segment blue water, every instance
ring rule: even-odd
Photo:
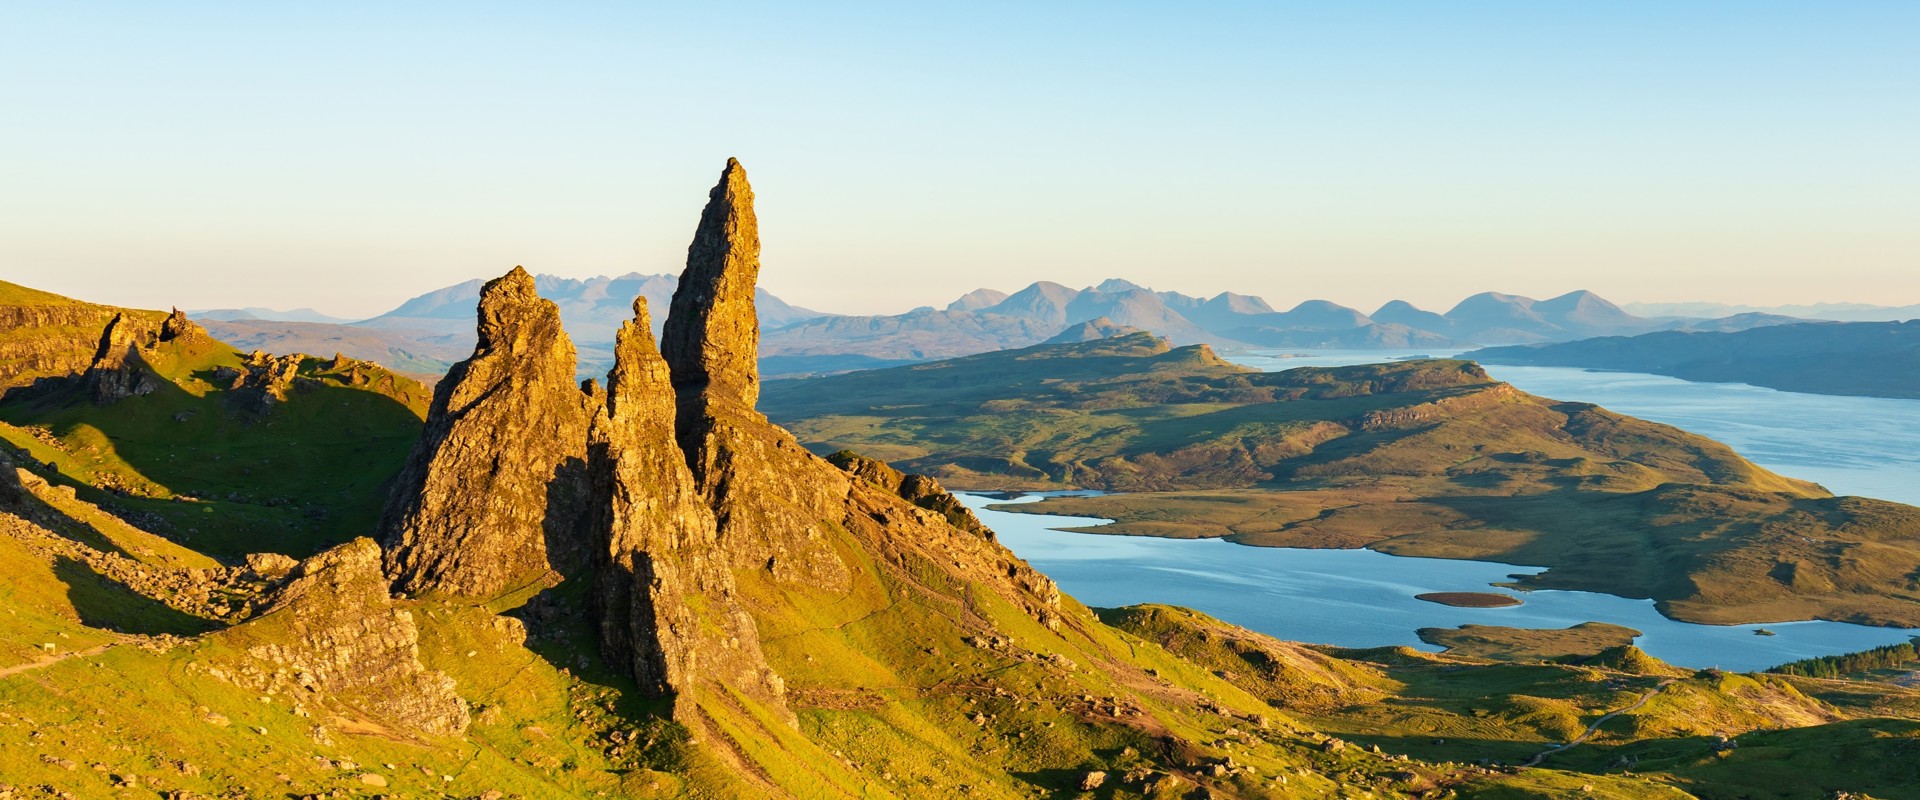
[[[1738,626],[1710,626],[1678,622],[1659,615],[1651,601],[1572,591],[1518,591],[1491,587],[1514,574],[1535,574],[1542,569],[1485,562],[1398,557],[1367,550],[1322,550],[1252,547],[1219,540],[1184,540],[1063,532],[1055,528],[1096,526],[1108,520],[995,511],[990,506],[1007,502],[965,493],[959,496],[1013,550],[1083,603],[1099,607],[1158,602],[1189,607],[1281,639],[1354,647],[1406,645],[1432,651],[1441,649],[1419,641],[1417,629],[1477,624],[1559,629],[1590,620],[1620,625],[1644,632],[1635,643],[1654,656],[1680,666],[1752,671],[1807,657],[1860,650],[1905,641],[1920,632],[1819,621]],[[1522,606],[1486,609],[1451,607],[1414,599],[1415,595],[1441,591],[1505,591],[1525,600]],[[1777,634],[1768,638],[1752,632],[1763,626]],[[1030,494],[1012,503],[1036,502],[1042,497]]]
[[[1479,624],[1553,629],[1596,620],[1643,631],[1636,643],[1654,656],[1684,667],[1756,670],[1804,657],[1854,651],[1908,640],[1920,632],[1828,622],[1706,627],[1661,617],[1651,602],[1588,592],[1554,591],[1515,592],[1490,585],[1541,569],[1482,562],[1397,557],[1364,550],[1316,550],[1250,547],[1217,540],[1177,540],[1062,532],[1055,528],[1103,525],[1105,520],[998,512],[987,507],[998,502],[978,495],[961,495],[1008,546],[1086,604],[1103,607],[1152,602],[1186,606],[1283,639],[1354,647],[1405,645],[1436,651],[1415,636],[1417,628]],[[1678,426],[1725,442],[1747,457],[1781,474],[1820,482],[1832,491],[1920,504],[1920,401],[1796,394],[1737,384],[1696,383],[1658,376],[1556,368],[1488,366],[1491,375],[1537,395],[1599,404],[1616,411]],[[1376,362],[1407,353],[1317,351],[1296,358],[1241,354],[1233,360],[1268,370]],[[1526,601],[1522,606],[1490,609],[1456,608],[1413,599],[1416,594],[1439,591],[1508,591]],[[1778,634],[1770,637],[1753,634],[1761,626]]]

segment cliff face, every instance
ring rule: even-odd
[[[688,718],[693,710],[686,702],[698,685],[719,684],[752,697],[767,707],[784,711],[784,685],[766,663],[753,622],[739,602],[729,560],[718,548],[714,517],[698,490],[674,434],[675,404],[667,366],[654,344],[644,295],[634,302],[635,317],[617,332],[615,366],[609,377],[605,411],[595,417],[591,444],[601,468],[599,487],[605,516],[595,596],[599,612],[601,651],[610,662],[627,668],[645,692],[676,697],[675,717]]]
[[[578,568],[585,556],[581,527],[590,504],[586,457],[592,398],[573,382],[576,352],[561,327],[557,307],[537,296],[532,277],[518,267],[484,287],[479,305],[478,342],[474,356],[454,367],[438,386],[420,443],[397,481],[381,527],[387,543],[386,569],[399,590],[486,598],[540,579],[550,571]]]
[[[117,327],[121,345],[143,340],[150,344],[163,330],[163,316],[154,312],[135,311],[88,303],[0,281],[0,394],[11,388],[27,386],[42,378],[70,378],[83,375],[103,357],[110,327]],[[177,311],[179,330],[199,330]]]
[[[849,570],[827,542],[829,520],[837,519],[850,491],[845,475],[811,454],[755,410],[760,385],[756,361],[758,331],[753,292],[759,269],[759,242],[752,192],[743,167],[731,159],[710,196],[689,250],[687,267],[677,287],[661,345],[678,401],[677,433],[696,483],[715,511],[720,543],[736,568],[767,571],[779,582],[843,592],[849,584]]]

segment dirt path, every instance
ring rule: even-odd
[[[1522,766],[1527,767],[1536,767],[1550,756],[1580,744],[1593,736],[1601,725],[1615,717],[1638,709],[1646,705],[1655,696],[1666,687],[1674,683],[1677,679],[1664,679],[1643,695],[1633,704],[1607,713],[1594,722],[1580,735],[1571,741],[1548,749],[1536,755]]]
[[[107,643],[90,648],[66,652],[52,657],[8,667],[0,668],[0,678],[5,678],[21,673],[45,668],[71,658],[98,655],[118,643]]]

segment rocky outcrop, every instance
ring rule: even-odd
[[[148,357],[159,344],[170,342],[212,341],[202,329],[177,308],[156,325],[152,320],[129,312],[120,312],[113,317],[101,334],[94,358],[85,375],[87,388],[96,403],[106,405],[133,396],[150,394],[160,388],[162,380],[151,371]]]
[[[592,397],[573,382],[576,352],[561,327],[557,307],[537,295],[531,275],[519,267],[486,285],[479,304],[478,343],[472,357],[454,367],[437,387],[420,443],[398,478],[381,528],[389,549],[385,567],[398,590],[485,598],[544,578],[550,571],[578,569],[585,557],[582,527],[591,502],[586,460]]]
[[[662,348],[677,398],[677,435],[697,485],[715,511],[721,546],[738,568],[768,571],[777,581],[842,591],[848,586],[849,572],[828,542],[828,521],[839,517],[850,487],[845,475],[799,446],[790,434],[774,426],[754,409],[760,388],[756,360],[758,336],[754,289],[759,269],[759,243],[752,191],[741,164],[730,159],[704,210],[664,328]]]
[[[186,313],[175,307],[168,317],[161,322],[158,340],[162,342],[181,340],[209,339],[211,338],[203,328],[189,319]]]
[[[113,317],[102,334],[93,360],[86,373],[87,390],[95,402],[104,405],[129,397],[150,394],[159,387],[160,382],[147,366],[143,352],[158,341],[158,331],[151,325],[125,312]]]
[[[1354,421],[1354,426],[1361,430],[1370,432],[1415,426],[1441,419],[1454,417],[1508,403],[1520,401],[1520,394],[1508,384],[1500,383],[1459,395],[1440,398],[1432,401],[1390,409],[1367,412]]]
[[[290,398],[299,377],[299,369],[308,357],[300,354],[274,356],[255,350],[246,358],[242,369],[221,368],[215,369],[215,377],[226,381],[230,401],[242,411],[258,414],[267,413]]]
[[[536,297],[531,279],[518,270],[482,291],[480,349],[442,382],[414,463],[403,475],[390,513],[387,573],[402,591],[494,596],[565,565],[555,542],[590,542],[591,571],[590,597],[602,655],[649,694],[670,698],[673,715],[742,775],[758,775],[759,741],[782,740],[797,722],[774,662],[803,675],[814,656],[794,648],[792,636],[804,633],[812,646],[845,647],[840,635],[805,629],[819,609],[884,600],[958,615],[949,642],[963,629],[1005,639],[986,607],[1016,608],[1057,631],[1066,613],[1055,585],[1009,552],[940,484],[866,459],[844,459],[846,471],[810,453],[756,411],[754,285],[758,263],[750,190],[738,162],[730,162],[703,215],[660,348],[654,346],[644,299],[617,335],[615,364],[605,389],[565,384],[575,364],[551,304]],[[576,457],[591,479],[577,489],[554,472]],[[761,625],[781,626],[784,647],[762,647]],[[566,601],[558,594],[533,617],[553,617]]]
[[[977,516],[933,478],[923,475],[905,473],[879,460],[868,458],[846,449],[827,456],[828,462],[857,477],[894,494],[917,506],[940,514],[954,527],[991,540],[995,534],[978,520]]]
[[[243,647],[248,659],[229,670],[213,667],[216,675],[258,691],[286,697],[302,712],[306,702],[315,702],[340,716],[363,717],[429,734],[455,735],[464,731],[470,721],[468,705],[456,695],[452,678],[423,666],[418,657],[418,633],[411,613],[393,606],[382,570],[381,551],[371,539],[360,538],[309,558],[296,567],[259,617],[217,635]]]
[[[600,495],[605,498],[604,545],[595,588],[602,651],[611,664],[624,665],[645,692],[675,697],[675,716],[686,720],[693,712],[688,694],[700,683],[712,683],[759,701],[764,707],[784,712],[784,685],[767,664],[752,620],[739,602],[729,561],[717,548],[715,519],[696,486],[674,434],[675,404],[667,366],[654,344],[644,295],[634,302],[635,318],[617,331],[615,365],[606,388],[606,413],[596,416],[591,443],[601,465]]]

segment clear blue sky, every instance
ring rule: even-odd
[[[310,305],[341,315],[373,315],[416,293],[519,265],[569,276],[677,271],[706,190],[729,155],[743,159],[759,193],[768,288],[796,303],[838,312],[897,312],[984,285],[1011,291],[1039,277],[1081,286],[1114,275],[1166,290],[1261,293],[1279,306],[1318,296],[1370,309],[1393,297],[1439,307],[1486,288],[1542,296],[1585,287],[1619,300],[1920,302],[1920,2],[1123,3],[806,4],[790,3],[360,4],[0,2],[0,278],[100,301],[142,306]]]

